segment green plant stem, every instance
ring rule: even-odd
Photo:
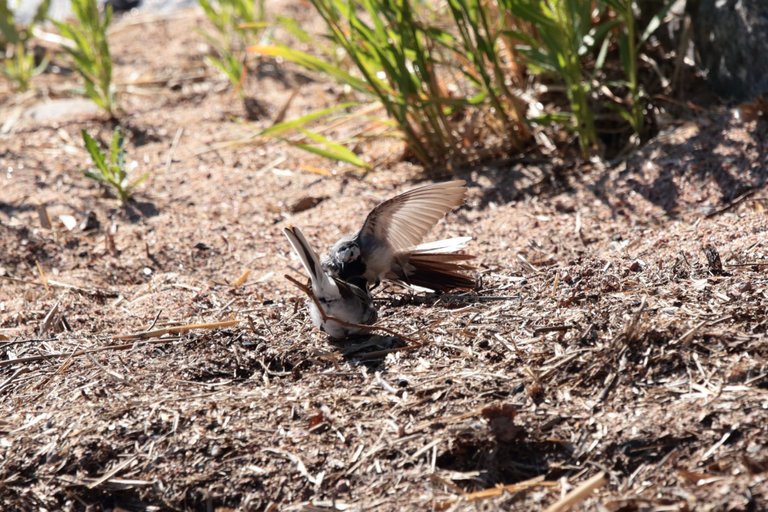
[[[635,19],[632,7],[632,0],[625,0],[624,5],[625,9],[623,13],[623,17],[627,30],[628,61],[626,65],[626,69],[632,117],[634,121],[633,126],[634,131],[639,134],[642,130],[643,126],[643,115],[637,73],[637,43]]]
[[[70,45],[63,47],[74,61],[76,71],[80,74],[85,83],[86,95],[113,118],[115,117],[115,109],[114,90],[112,84],[112,61],[107,36],[107,29],[112,19],[112,9],[110,5],[106,6],[102,15],[99,11],[96,0],[72,0],[72,10],[78,20],[78,25],[73,25],[61,22],[54,22],[63,36],[71,41]]]

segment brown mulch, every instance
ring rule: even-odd
[[[623,163],[567,168],[552,161],[525,160],[466,170],[471,198],[432,232],[431,237],[471,235],[481,289],[477,293],[431,296],[389,287],[376,291],[382,323],[412,341],[380,335],[335,345],[310,325],[300,292],[282,277],[301,273],[280,231],[288,224],[300,225],[319,251],[355,227],[376,203],[419,182],[422,170],[399,159],[403,151],[391,140],[373,144],[381,166],[362,178],[278,143],[228,145],[268,125],[296,89],[289,117],[331,104],[344,94],[338,87],[279,63],[263,62],[248,90],[265,108],[265,119],[242,123],[243,108],[221,78],[203,62],[198,12],[185,11],[167,20],[131,14],[114,25],[112,39],[130,157],[153,174],[129,209],[122,209],[79,172],[88,162],[78,134],[83,127],[105,140],[113,130],[109,121],[92,115],[45,121],[21,116],[0,135],[0,499],[3,510],[335,510],[533,510],[560,504],[559,510],[761,510],[768,507],[768,211],[765,121],[739,121],[729,112],[712,112],[668,129]],[[37,94],[20,97],[0,88],[0,118],[70,94],[74,76],[44,75]],[[73,215],[79,224],[70,231],[59,218]],[[99,225],[80,229],[90,211]],[[565,495],[586,485],[585,492],[568,502]],[[39,211],[51,218],[51,228],[42,227]]]

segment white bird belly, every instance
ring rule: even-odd
[[[326,293],[323,297],[324,300],[320,302],[325,312],[326,316],[330,316],[346,322],[357,324],[365,322],[367,319],[363,318],[364,313],[362,304],[355,301],[344,301],[336,289],[336,293],[331,296]],[[368,329],[346,326],[332,320],[324,320],[317,306],[314,301],[309,300],[308,305],[310,316],[312,323],[333,338],[341,339],[353,334],[366,333]]]
[[[365,277],[368,282],[372,283],[380,280],[390,269],[394,255],[394,254],[390,246],[380,245],[365,255],[365,260],[366,268]]]

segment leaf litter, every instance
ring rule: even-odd
[[[372,336],[351,344],[332,344],[309,324],[302,294],[281,276],[298,268],[279,232],[286,224],[299,224],[320,248],[354,228],[373,205],[420,180],[419,169],[397,160],[392,140],[370,143],[389,160],[363,178],[300,171],[328,164],[280,143],[254,148],[240,145],[208,151],[214,141],[240,140],[248,134],[224,113],[238,108],[193,48],[195,14],[169,21],[130,19],[114,35],[116,49],[134,47],[135,31],[164,44],[138,48],[115,71],[129,81],[132,67],[147,66],[160,82],[144,77],[125,98],[132,156],[154,171],[130,215],[79,177],[86,151],[65,145],[86,127],[108,135],[112,128],[90,118],[66,122],[19,119],[0,154],[0,169],[16,169],[5,185],[0,213],[0,472],[3,509],[254,510],[499,510],[618,510],[663,509],[760,510],[768,501],[768,307],[765,124],[760,120],[736,120],[725,111],[668,131],[624,163],[611,167],[590,163],[568,172],[555,161],[507,163],[459,172],[471,184],[469,203],[442,221],[430,236],[473,236],[481,289],[477,294],[415,295],[394,287],[376,291],[382,325],[417,342],[407,351],[394,336]],[[337,99],[333,84],[308,81],[296,91],[294,69],[288,66],[257,76],[262,103],[275,116],[292,94],[291,110],[325,107]],[[51,218],[96,216],[95,229],[83,231],[40,225],[40,204]],[[281,209],[304,197],[324,200]],[[57,91],[67,79],[46,77]],[[176,63],[178,75],[168,76],[167,61]]]

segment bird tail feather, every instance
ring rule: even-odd
[[[310,246],[299,228],[294,226],[285,227],[283,231],[294,251],[298,256],[303,266],[309,275],[313,285],[323,288],[330,279],[323,270],[318,256]]]
[[[435,253],[419,252],[405,254],[405,263],[394,265],[388,278],[400,281],[406,284],[443,292],[457,289],[468,290],[474,290],[477,285],[475,279],[465,273],[475,268],[463,262],[474,259],[473,255],[439,252]]]

